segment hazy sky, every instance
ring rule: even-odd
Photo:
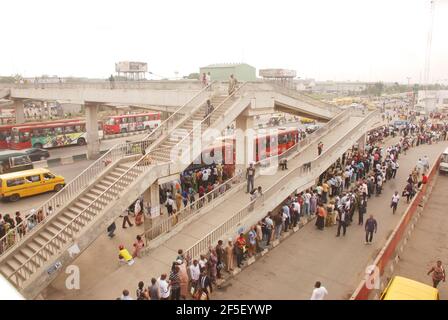
[[[290,68],[296,70],[300,78],[310,77],[320,80],[398,81],[405,83],[410,76],[412,82],[419,82],[423,75],[430,11],[430,0],[253,0],[144,0],[1,0],[0,5],[0,76],[18,73],[28,76],[44,74],[66,76],[108,77],[114,70],[114,63],[121,60],[141,61],[148,62],[150,72],[171,78],[177,70],[181,76],[198,71],[199,67],[212,63],[233,62],[246,62],[258,68]],[[436,0],[435,6],[430,79],[434,82],[448,82],[448,0]]]

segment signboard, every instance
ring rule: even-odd
[[[292,78],[296,77],[296,72],[295,70],[283,69],[263,69],[259,70],[259,76],[260,76],[264,78]]]
[[[148,68],[147,67],[147,63],[143,62],[124,61],[122,62],[118,62],[115,64],[115,68],[116,72],[147,72]]]

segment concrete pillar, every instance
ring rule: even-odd
[[[14,102],[15,118],[16,124],[23,124],[25,121],[25,116],[24,105],[23,101],[19,100],[15,100]]]
[[[98,131],[98,105],[86,104],[85,107],[86,116],[87,144],[87,159],[96,159],[100,152],[100,145]]]
[[[244,173],[246,168],[251,161],[255,161],[254,148],[253,138],[255,133],[254,128],[253,121],[253,117],[249,117],[244,115],[240,115],[235,119],[236,147],[236,166],[237,172],[240,168]]]
[[[363,152],[365,150],[366,140],[366,134],[364,134],[359,138],[358,143],[358,150]]]
[[[144,192],[143,196],[144,206],[151,208],[151,212],[146,212],[144,219],[144,227],[145,231],[151,229],[154,224],[160,217],[161,207],[160,208],[159,186],[158,181],[156,181]]]
[[[166,111],[162,111],[164,112],[161,112],[161,120],[162,122],[166,120],[170,115],[170,113]]]

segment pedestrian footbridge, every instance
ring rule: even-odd
[[[263,183],[264,194],[263,201],[255,203],[254,210],[229,207],[221,217],[225,223],[203,242],[194,243],[189,251],[195,256],[204,250],[207,245],[233,229],[237,224],[241,224],[255,212],[259,215],[283,200],[283,195],[298,187],[309,185],[338,157],[368,130],[376,114],[356,115],[347,111],[336,114],[337,108],[310,102],[293,104],[293,99],[298,100],[293,94],[245,82],[229,97],[223,88],[214,84],[199,91],[155,130],[142,141],[116,145],[41,206],[46,213],[51,205],[54,213],[21,237],[18,226],[1,239],[0,271],[26,298],[33,298],[52,281],[61,270],[75,259],[77,254],[83,251],[138,197],[150,188],[160,178],[176,174],[184,170],[202,151],[192,147],[192,139],[197,134],[203,137],[206,129],[215,129],[220,132],[236,119],[249,116],[261,101],[270,101],[270,108],[275,109],[278,103],[298,112],[307,112],[323,119],[334,118],[316,134],[300,144],[298,149],[290,151],[290,156],[297,155],[291,163],[291,168],[283,178],[278,173],[269,177],[261,176],[255,184]],[[315,158],[318,138],[328,147],[321,157]],[[210,98],[215,110],[205,117],[205,101]],[[248,202],[243,200],[228,202],[236,206]],[[180,247],[186,247],[191,241],[175,244]],[[210,225],[202,231],[211,230]],[[173,237],[170,241],[178,242]]]

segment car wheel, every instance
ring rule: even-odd
[[[79,146],[86,145],[86,140],[83,138],[79,138],[77,141],[77,143]]]
[[[14,194],[9,197],[9,201],[14,202],[18,201],[20,198],[21,197],[17,194]]]
[[[58,191],[62,190],[63,186],[64,185],[58,184],[54,187],[54,191],[56,192],[60,192]]]
[[[121,133],[127,133],[127,129],[126,128],[122,128],[121,131]]]
[[[39,149],[43,148],[43,145],[40,143],[35,143],[34,146],[34,148],[38,148]]]

